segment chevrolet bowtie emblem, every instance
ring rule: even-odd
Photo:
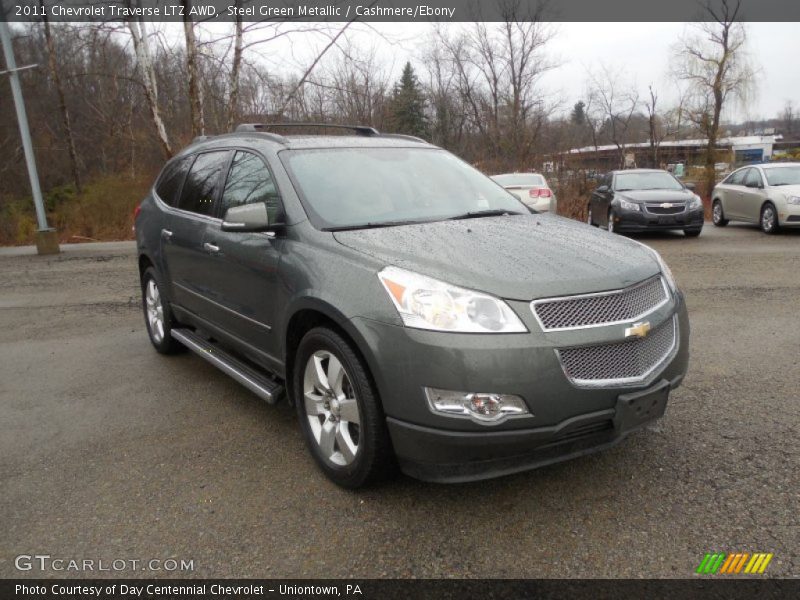
[[[642,338],[646,336],[650,330],[651,326],[649,322],[639,322],[641,323],[636,323],[632,326],[625,329],[625,337],[637,337]]]
[[[674,207],[673,206],[673,204],[668,202],[667,202],[660,204],[660,207],[665,209]]]

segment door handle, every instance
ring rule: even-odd
[[[210,253],[218,253],[220,249],[219,246],[213,244],[208,242],[207,242],[203,244],[204,251],[205,250]]]
[[[162,238],[166,240],[170,240],[173,236],[173,232],[167,229],[163,229],[162,228],[161,233]]]

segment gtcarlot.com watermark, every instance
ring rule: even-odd
[[[194,560],[170,558],[133,559],[127,558],[103,559],[55,557],[47,554],[20,554],[14,560],[15,568],[20,571],[61,572],[127,572],[131,571],[174,572],[189,572],[194,571]]]

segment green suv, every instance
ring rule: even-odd
[[[556,462],[610,446],[644,424],[663,415],[669,392],[680,384],[687,370],[689,326],[683,297],[658,253],[637,242],[560,217],[531,212],[513,195],[453,155],[418,138],[381,134],[369,127],[346,128],[347,135],[278,135],[278,126],[243,125],[235,133],[199,139],[169,161],[137,212],[135,222],[145,320],[152,345],[165,355],[190,348],[270,403],[284,397],[296,407],[301,429],[318,467],[340,486],[357,487],[400,470],[424,480],[454,482],[493,477]]]

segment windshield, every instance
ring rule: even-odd
[[[533,174],[505,174],[490,177],[499,184],[505,187],[522,186],[546,186],[544,179],[541,175]]]
[[[778,167],[764,168],[765,175],[770,186],[796,185],[800,185],[800,166],[793,166],[789,167]]]
[[[638,173],[617,173],[615,180],[614,189],[618,191],[633,190],[654,190],[658,189],[669,190],[683,190],[683,185],[667,172],[640,172]]]
[[[439,220],[486,212],[486,216],[502,212],[529,213],[520,201],[482,174],[451,154],[443,150],[412,148],[345,148],[283,151],[279,154],[300,192],[305,208],[315,226],[326,229],[367,227]]]

